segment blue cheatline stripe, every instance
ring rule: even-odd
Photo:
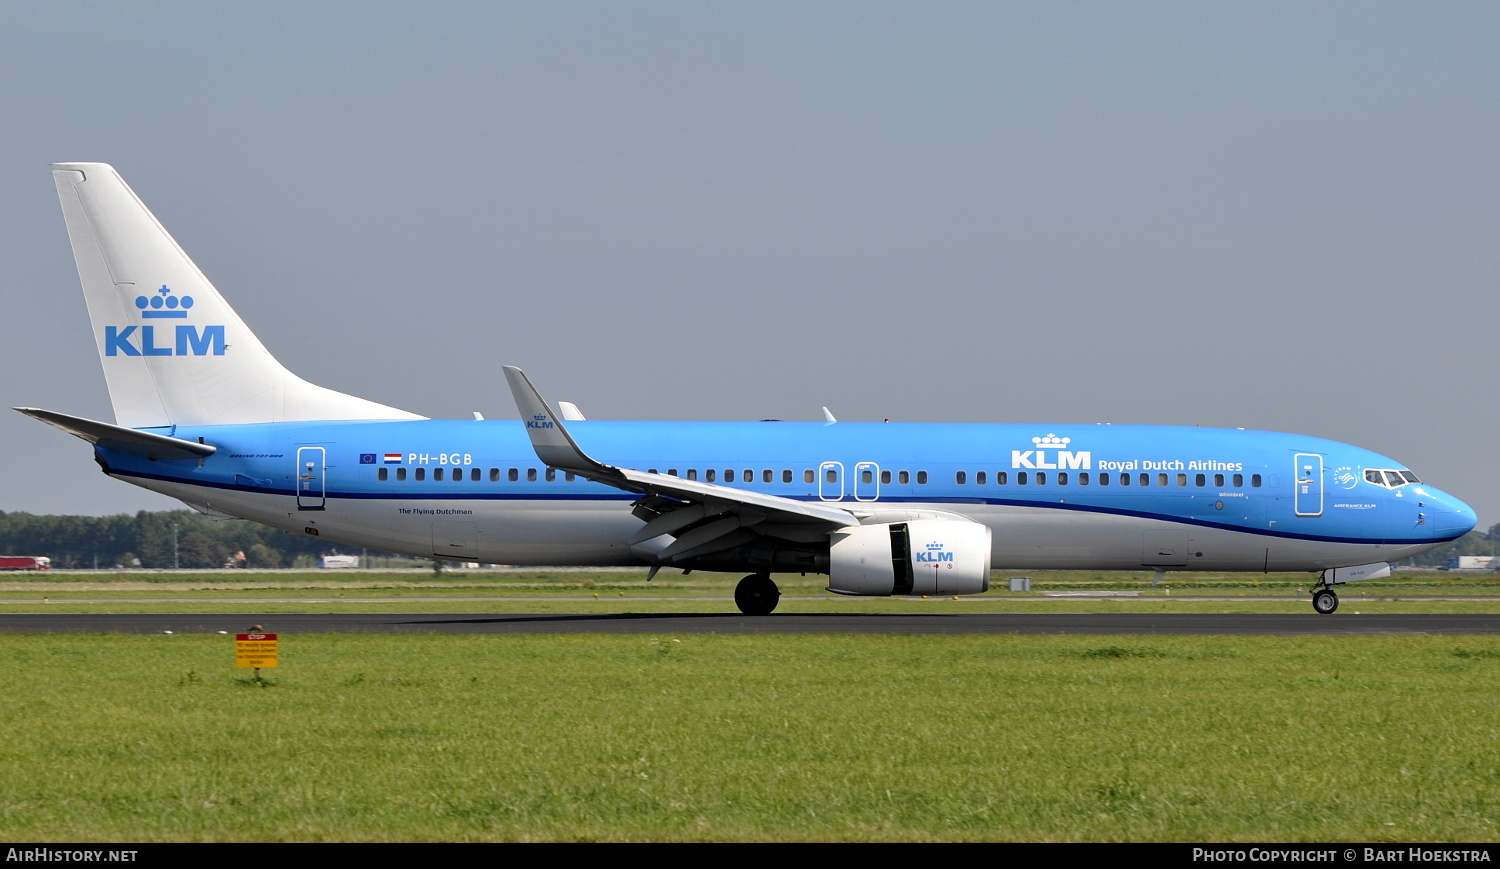
[[[1457,537],[1389,538],[1378,539],[1321,535],[1255,528],[1174,515],[1112,507],[1033,500],[964,498],[883,498],[878,501],[849,501],[829,502],[810,496],[787,498],[797,501],[854,507],[899,504],[923,505],[976,504],[1042,509],[1064,510],[1139,518],[1188,526],[1201,527],[1272,538],[1356,544],[1417,545],[1446,542]],[[326,493],[327,500],[477,501],[632,502],[641,496],[630,492],[577,494],[514,493],[484,493],[466,492],[461,497],[448,492],[415,491],[403,493]],[[296,497],[296,490],[272,487],[253,487],[206,481],[193,481],[171,476],[113,469],[112,476],[148,479],[201,488],[289,497]]]

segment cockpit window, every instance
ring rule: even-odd
[[[1410,470],[1380,469],[1368,469],[1364,471],[1365,481],[1388,488],[1397,488],[1412,483],[1419,483],[1418,479]]]

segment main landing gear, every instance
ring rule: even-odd
[[[1326,615],[1332,613],[1338,608],[1339,602],[1337,594],[1329,587],[1325,586],[1312,588],[1312,604],[1317,613]]]
[[[742,613],[749,615],[765,615],[771,613],[777,606],[780,596],[779,588],[769,576],[764,574],[756,574],[744,577],[738,584],[735,591],[735,602]]]

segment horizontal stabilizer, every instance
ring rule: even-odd
[[[140,431],[107,423],[36,408],[16,407],[17,411],[63,430],[97,446],[156,459],[175,460],[192,460],[204,458],[216,452],[217,448],[213,446],[163,435]]]

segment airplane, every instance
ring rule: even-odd
[[[241,518],[334,542],[445,560],[546,565],[641,566],[651,579],[662,567],[748,574],[735,586],[736,605],[747,615],[769,615],[781,597],[772,572],[825,574],[830,593],[867,596],[979,594],[997,569],[1316,572],[1311,601],[1317,613],[1333,614],[1343,583],[1390,575],[1390,564],[1458,538],[1476,526],[1476,514],[1464,502],[1419,480],[1403,463],[1355,446],[1300,434],[1193,427],[1090,424],[861,423],[837,421],[825,407],[823,422],[590,421],[570,403],[560,415],[518,367],[503,367],[521,420],[433,419],[308,383],[276,360],[112,167],[102,163],[58,163],[53,173],[115,414],[114,424],[26,406],[14,409],[86,440],[105,474],[182,501],[208,515]]]

